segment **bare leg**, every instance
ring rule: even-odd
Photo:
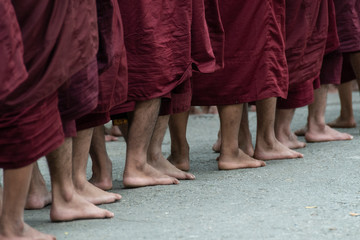
[[[291,149],[295,149],[302,148],[306,146],[306,143],[299,141],[296,136],[291,130],[290,127],[295,111],[295,109],[277,109],[276,112],[275,130],[276,138],[284,145]]]
[[[218,114],[218,111],[216,106],[210,106],[208,112],[208,114]]]
[[[238,138],[239,143],[239,147],[243,152],[252,157],[254,154],[254,149],[252,143],[252,137],[249,129],[248,116],[248,105],[247,103],[243,105],[243,107],[242,116],[240,125],[239,136],[239,140]],[[218,138],[216,142],[214,144],[212,148],[214,152],[220,152],[221,144],[221,134],[219,130],[218,134]]]
[[[182,180],[191,180],[196,179],[194,175],[182,171],[177,168],[166,159],[165,158],[162,153],[162,145],[168,124],[169,119],[169,115],[165,116],[159,116],[154,130],[153,136],[152,136],[148,151],[148,157],[147,161],[150,165],[164,174]]]
[[[161,185],[178,184],[179,182],[177,179],[166,175],[157,170],[147,163],[147,155],[151,138],[154,130],[158,115],[160,104],[160,99],[153,99],[136,103],[135,110],[130,120],[127,144],[126,161],[123,177],[123,183],[125,187],[139,187],[153,185]]]
[[[92,137],[93,130],[92,128],[77,132],[77,137],[73,138],[73,180],[76,192],[90,202],[94,204],[100,204],[111,203],[121,199],[121,196],[118,194],[106,192],[88,182],[87,179],[86,173],[89,151],[91,141]]]
[[[127,142],[128,138],[128,130],[129,132],[128,120],[124,120],[122,124],[118,126],[122,133],[125,141]]]
[[[99,188],[103,190],[110,190],[112,187],[112,162],[109,157],[107,153],[106,146],[103,135],[104,130],[104,126],[97,126],[94,130],[91,142],[90,149],[90,154],[92,161],[92,176],[89,182]]]
[[[52,188],[52,197],[53,201],[51,206],[50,217],[52,221],[69,221],[77,219],[104,218],[110,218],[114,216],[114,214],[106,210],[97,207],[80,196],[75,190],[72,179],[72,138],[66,138],[64,143],[59,148],[47,155],[47,158],[50,171]]]
[[[252,142],[252,138],[249,127],[248,114],[248,104],[246,103],[243,108],[242,117],[240,125],[239,140],[239,148],[243,150],[246,154],[252,157],[254,156],[254,148]]]
[[[39,209],[43,208],[51,203],[51,194],[47,189],[45,181],[39,169],[37,162],[35,162],[33,167],[29,190],[25,206],[25,209]]]
[[[354,116],[352,104],[352,81],[338,85],[338,91],[339,95],[341,108],[340,115],[339,117],[332,121],[327,124],[331,127],[336,128],[352,128],[356,127],[356,122]]]
[[[0,239],[4,240],[23,239],[23,240],[38,239],[48,240],[55,239],[53,236],[41,233],[36,230],[32,228],[23,221],[24,209],[32,172],[33,164],[18,169],[4,170],[4,182],[3,205],[2,211],[0,219]]]
[[[123,135],[122,134],[118,126],[114,125],[116,126],[112,126],[111,129],[111,133],[110,131],[111,135],[119,137]]]
[[[117,141],[118,139],[118,137],[122,136],[122,134],[118,126],[115,125],[110,128],[112,129],[106,129],[108,128],[104,127],[105,136],[105,140],[106,142],[113,141]]]
[[[303,155],[290,149],[279,141],[277,139],[275,135],[275,120],[276,102],[276,98],[272,97],[274,98],[270,98],[258,101],[257,102],[256,111],[257,109],[257,125],[256,144],[254,156],[255,158],[264,160],[287,159],[298,158],[302,158]]]
[[[341,105],[341,109],[340,116],[335,120],[327,124],[331,127],[346,128],[351,128],[356,127],[356,123],[353,112],[352,103],[352,82],[346,82],[348,83],[344,83],[339,86],[339,94]],[[351,53],[350,56],[350,61],[355,74],[358,85],[359,87],[360,85],[360,52],[355,52],[357,53]]]
[[[189,171],[190,167],[189,146],[187,140],[186,135],[189,112],[185,112],[176,114],[170,116],[169,125],[170,134],[171,138],[171,153],[168,159],[171,163],[179,169],[185,171]]]
[[[112,135],[107,135],[103,136],[105,141],[108,142],[114,141],[118,141],[119,140],[118,137],[116,137]]]
[[[350,140],[354,138],[350,134],[338,132],[325,124],[325,119],[326,103],[327,97],[328,85],[321,85],[320,89],[316,89],[314,94],[315,98],[314,102],[308,106],[309,111],[308,118],[308,126],[307,131],[305,134],[305,139],[309,142],[337,141],[342,140]]]
[[[190,110],[190,114],[196,115],[203,114],[203,111],[201,107],[199,106],[192,106]]]
[[[239,147],[238,138],[242,114],[243,104],[239,104],[233,105],[218,106],[219,114],[220,118],[221,132],[221,152],[219,157],[218,166],[219,170],[227,170],[245,168],[255,168],[265,166],[265,162],[257,160],[249,156],[242,151]]]
[[[212,149],[214,152],[219,153],[220,153],[221,145],[221,131],[219,130],[217,135],[218,137],[215,143],[213,144]]]
[[[2,212],[2,208],[3,202],[2,203],[3,197],[3,189],[0,185],[0,214]]]

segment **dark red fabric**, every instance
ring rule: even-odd
[[[63,142],[64,136],[60,116],[57,107],[57,94],[52,95],[35,104],[17,111],[5,112],[1,112],[0,123],[0,167],[6,169],[21,168],[34,162],[43,156],[56,149]]]
[[[329,18],[328,32],[326,45],[325,54],[328,54],[334,52],[334,51],[339,49],[340,45],[340,41],[339,39],[337,25],[336,18],[336,14],[335,9],[334,0],[328,0],[328,20]]]
[[[296,108],[308,105],[313,101],[314,80],[318,79],[320,75],[320,71],[324,54],[328,34],[329,18],[329,13],[328,0],[296,0],[292,1],[286,1],[286,54],[289,70],[289,89],[287,99],[278,99],[278,108],[288,109],[289,108]]]
[[[128,100],[128,102],[118,105],[114,107],[110,110],[110,113],[111,119],[115,119],[111,116],[119,115],[120,114],[134,111],[135,107],[135,101],[134,101],[129,102]]]
[[[27,79],[9,94],[5,103],[5,107],[9,109],[20,109],[23,107],[29,106],[55,93],[60,86],[74,74],[90,63],[97,51],[98,39],[96,16],[96,6],[94,0],[75,1],[75,0],[14,0],[12,1],[22,32],[22,36],[24,43],[24,56],[25,62],[29,75]]]
[[[193,4],[191,32],[191,54],[193,62],[195,65],[195,69],[204,73],[211,73],[223,67],[224,30],[221,21],[218,0],[193,0]]]
[[[171,93],[171,98],[163,98],[161,104],[159,115],[166,115],[179,113],[184,112],[190,110],[191,104],[192,94],[192,90],[190,76],[191,78],[191,72],[187,75],[187,80],[186,80],[181,84],[174,89]]]
[[[220,69],[224,67],[224,55],[225,37],[223,25],[221,19],[219,3],[219,0],[205,0],[205,16],[212,48],[216,59],[216,65],[215,67]]]
[[[356,76],[354,71],[352,67],[352,65],[350,59],[350,53],[343,53],[343,61],[341,75],[341,83],[345,83],[356,79]]]
[[[76,127],[75,120],[76,120],[93,111],[96,107],[98,103],[98,75],[97,62],[94,60],[93,62],[81,70],[70,78],[59,90],[59,102],[58,106],[62,121],[63,121],[65,137],[72,137],[76,136]]]
[[[7,155],[1,155],[1,166],[5,168],[18,168],[29,164],[52,151],[62,143],[64,137],[58,107],[57,92],[59,87],[74,74],[88,65],[95,56],[97,49],[98,40],[97,36],[96,9],[95,1],[91,0],[78,1],[68,0],[57,0],[53,1],[47,0],[40,1],[30,0],[13,0],[12,2],[20,26],[24,48],[24,63],[28,72],[28,77],[22,81],[13,81],[13,88],[0,97],[1,101],[1,112],[0,123],[1,138],[0,142],[1,152]],[[1,24],[14,19],[11,15],[1,14]],[[5,37],[0,39],[0,45],[6,43],[7,48],[11,49]],[[0,2],[5,8],[11,6],[9,0]],[[21,38],[11,33],[4,34],[10,34],[15,42]],[[15,67],[19,74],[14,76],[19,77],[23,67]],[[20,32],[12,21],[11,29]],[[4,29],[0,29],[1,37]],[[2,20],[5,15],[8,20]],[[19,55],[13,54],[14,59]],[[17,47],[22,46],[17,42]],[[9,63],[14,64],[10,59]],[[20,61],[15,63],[20,65]]]
[[[335,51],[333,52],[325,55],[324,57],[320,75],[320,78],[321,84],[333,84],[337,85],[341,83],[341,77],[343,58],[341,52]]]
[[[320,80],[321,84],[336,84],[334,85],[340,84],[341,80],[341,76],[342,64],[343,60],[342,55],[338,50],[340,44],[337,32],[335,7],[333,0],[328,0],[329,14],[329,21],[328,34],[326,46],[325,54],[322,65],[320,75]]]
[[[351,52],[360,51],[360,0],[334,0],[336,12],[336,22],[337,20],[338,33],[341,45],[340,48],[341,52]]]
[[[118,0],[122,16],[124,28],[125,44],[127,52],[129,73],[128,96],[128,101],[141,101],[161,97],[169,93],[184,80],[182,77],[191,64],[191,34],[192,0],[179,1],[161,0],[140,0],[136,1]]]
[[[0,113],[6,111],[5,105],[9,96],[13,91],[26,81],[27,77],[27,72],[24,64],[23,57],[23,47],[20,30],[13,7],[10,0],[5,0],[0,2],[0,80]]]
[[[224,30],[221,21],[218,0],[204,0],[206,1],[193,0],[192,13],[191,38],[191,55],[193,63],[193,70],[205,73],[211,73],[219,69],[223,68],[224,62]],[[159,115],[166,115],[184,112],[190,110],[192,96],[191,75],[190,68],[183,76],[184,80],[181,84],[171,91],[170,98],[163,98]]]
[[[3,108],[8,96],[20,85],[26,80],[27,74],[23,60],[23,48],[20,29],[16,19],[15,13],[10,0],[5,0],[0,2],[0,100],[0,167],[6,169],[21,168],[34,162],[44,155],[53,150],[60,145],[63,140],[63,136],[60,117],[57,111],[57,97],[54,95],[26,108],[18,110],[5,110]]]
[[[134,101],[141,101],[158,97],[162,97],[161,114],[170,114],[188,110],[190,106],[191,96],[191,86],[190,79],[192,68],[192,62],[196,70],[204,72],[212,72],[223,66],[223,29],[220,21],[218,4],[217,0],[207,0],[203,1],[191,0],[174,2],[169,0],[163,1],[156,1],[142,0],[135,3],[124,0],[118,0],[121,9],[124,23],[125,43],[128,52],[129,80],[129,101],[121,106],[112,107],[111,116],[127,111],[132,111],[135,105]]]
[[[126,51],[125,49],[122,23],[119,6],[117,0],[97,0],[98,23],[99,31],[99,51],[97,55],[97,59],[99,71],[99,99],[97,108],[93,111],[77,120],[76,125],[77,130],[82,130],[104,124],[110,120],[110,116],[109,112],[111,108],[126,101],[127,97],[128,83]]]
[[[340,50],[343,54],[343,61],[341,77],[341,82],[343,83],[351,81],[357,78],[356,77],[350,62],[349,53],[354,52],[360,51],[360,0],[334,0],[337,20],[338,33],[340,41]]]
[[[204,74],[194,73],[193,80],[193,94],[192,105],[224,105],[235,104],[254,101],[272,97],[286,97],[288,81],[287,78],[287,67],[285,55],[284,32],[285,20],[284,16],[285,12],[285,1],[279,0],[274,0],[266,1],[266,5],[263,0],[251,1],[242,1],[240,5],[238,0],[221,0],[219,4],[222,21],[225,31],[225,68],[212,74]]]

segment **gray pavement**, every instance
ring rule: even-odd
[[[127,239],[283,239],[360,239],[360,216],[351,216],[350,213],[360,213],[360,147],[359,128],[342,130],[355,136],[353,141],[314,143],[299,151],[305,155],[304,159],[269,161],[265,168],[228,171],[217,171],[216,154],[211,151],[211,147],[216,138],[219,122],[218,117],[212,115],[190,116],[188,131],[188,138],[191,148],[191,171],[198,178],[193,181],[181,181],[180,185],[147,187],[135,189],[122,189],[122,176],[125,154],[125,145],[123,141],[107,143],[108,151],[113,163],[114,187],[113,191],[121,194],[124,198],[117,203],[100,206],[116,213],[114,219],[98,220],[86,220],[58,223],[51,223],[49,219],[49,206],[41,210],[25,212],[25,221],[39,230],[56,235],[58,239],[94,240]],[[339,114],[339,102],[337,94],[329,94],[326,118],[329,122]],[[307,108],[302,108],[297,110],[292,126],[294,130],[306,124]],[[354,106],[359,127],[360,125],[360,101],[358,93],[354,93]],[[249,116],[252,133],[255,137],[256,116],[251,112]],[[167,133],[163,148],[165,156],[169,155],[170,141]],[[41,168],[49,184],[49,174],[44,160],[40,160]],[[89,167],[88,176],[92,175]]]

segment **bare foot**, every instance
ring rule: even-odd
[[[262,161],[254,159],[246,154],[240,149],[238,149],[238,152],[234,154],[230,155],[220,154],[219,158],[218,159],[218,166],[219,170],[230,170],[234,169],[251,168],[255,168],[262,167],[266,165],[266,163]]]
[[[114,141],[118,141],[118,138],[112,135],[105,135],[105,141],[107,142]]]
[[[200,106],[201,109],[203,114],[208,114],[210,107],[211,106]]]
[[[210,106],[208,112],[208,114],[218,114],[218,110],[216,106]]]
[[[168,156],[167,160],[178,169],[182,170],[183,171],[189,171],[190,169],[190,162],[188,158],[187,159],[183,159],[183,158],[179,160],[179,158],[172,157],[174,156],[172,154]]]
[[[251,142],[250,143],[247,141],[240,141],[239,139],[239,148],[246,154],[251,157],[255,156],[254,155],[254,150],[253,146]]]
[[[101,204],[105,204],[112,203],[121,199],[121,195],[114,193],[104,191],[101,189],[93,185],[87,181],[81,183],[81,187],[80,184],[75,184],[74,182],[75,188],[78,194],[88,201],[96,205]]]
[[[123,135],[119,127],[117,126],[112,126],[111,131],[110,129],[110,133],[112,136],[116,136],[118,137],[123,136]]]
[[[280,142],[287,147],[291,149],[305,148],[306,144],[307,143],[299,141],[296,136],[293,132],[289,132],[291,133],[283,134],[277,134],[276,136],[279,141]]]
[[[0,184],[0,213],[2,212],[3,200],[2,202],[3,196],[3,189]]]
[[[111,190],[113,185],[112,184],[112,161],[108,158],[107,157],[106,165],[106,169],[103,169],[106,171],[106,175],[105,173],[102,174],[100,170],[93,165],[92,168],[93,172],[92,176],[89,181],[91,183],[97,187],[105,191]]]
[[[69,221],[77,219],[93,219],[110,218],[115,217],[113,213],[104,209],[99,208],[93,204],[83,198],[74,191],[73,194],[65,200],[61,198],[57,199],[54,199],[53,203],[51,207],[50,216],[51,220],[55,222],[62,221]]]
[[[25,223],[19,224],[19,227],[13,226],[9,227],[11,228],[0,227],[1,228],[0,233],[0,239],[3,240],[53,240],[57,239],[54,236],[42,233],[31,227]]]
[[[251,143],[250,144],[246,141],[240,141],[239,139],[239,148],[246,154],[251,157],[255,156],[254,155],[254,149]],[[219,153],[220,153],[221,143],[221,138],[218,137],[217,141],[213,144],[212,149],[214,152]]]
[[[332,121],[326,124],[329,126],[333,128],[354,128],[356,127],[356,123],[354,119],[344,119],[339,116],[339,117]]]
[[[129,170],[125,169],[123,176],[123,181],[124,187],[129,188],[142,187],[146,186],[161,185],[166,185],[177,184],[180,182],[176,178],[165,175],[150,165],[146,163],[143,166]]]
[[[307,132],[307,127],[306,126],[302,128],[295,131],[294,134],[297,136],[305,136],[306,130]]]
[[[284,145],[276,139],[271,143],[267,144],[264,143],[256,145],[254,156],[256,159],[267,160],[287,159],[302,158],[303,158],[303,154],[297,152],[290,149]]]
[[[29,210],[32,209],[39,209],[43,208],[51,203],[52,199],[51,197],[51,193],[47,191],[46,187],[44,188],[40,188],[35,191],[29,191],[26,202],[25,209]]]
[[[190,169],[190,164],[189,153],[190,149],[188,144],[186,141],[186,145],[182,148],[178,147],[179,146],[172,145],[171,149],[171,153],[168,157],[167,160],[178,169],[182,170],[183,171],[189,171]]]
[[[39,169],[37,164],[35,164],[34,167],[32,174],[31,180],[27,197],[25,205],[25,209],[39,209],[43,208],[51,203],[52,199],[51,198],[51,194],[47,189],[45,181]]]
[[[342,132],[337,131],[326,125],[325,126],[323,129],[319,129],[316,131],[307,131],[305,135],[305,137],[306,141],[311,142],[320,142],[333,141],[348,140],[352,140],[353,138],[353,136],[349,134],[345,133],[340,133]]]
[[[148,163],[153,167],[158,170],[164,174],[175,178],[181,180],[194,180],[195,176],[193,174],[182,171],[169,162],[162,154],[158,154],[158,156],[149,157],[148,159]]]
[[[219,153],[220,153],[221,145],[221,139],[219,136],[218,138],[214,144],[213,143],[212,149],[214,152]]]
[[[198,106],[192,106],[190,110],[190,114],[195,115],[203,114],[203,113],[202,109]]]

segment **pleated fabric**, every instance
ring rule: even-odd
[[[240,5],[238,1],[232,0],[221,0],[219,4],[221,18],[225,32],[225,46],[224,61],[225,65],[224,69],[210,74],[203,74],[195,73],[193,77],[193,94],[192,105],[225,105],[236,104],[260,100],[271,97],[287,97],[288,80],[287,65],[285,55],[285,44],[284,40],[285,26],[285,1],[278,0],[254,1],[242,1]]]
[[[129,83],[128,102],[112,109],[113,115],[126,111],[132,111],[136,101],[142,101],[162,97],[161,115],[173,114],[189,110],[190,106],[192,93],[190,79],[193,70],[205,72],[212,72],[223,66],[223,46],[224,36],[219,14],[218,0],[210,0],[200,1],[196,0],[176,1],[167,0],[163,1],[158,0],[154,1],[142,0],[135,3],[124,0],[118,0],[123,19],[125,38],[125,44],[127,51],[129,75]]]
[[[287,99],[278,99],[278,108],[287,109],[305,106],[313,102],[314,98],[314,89],[320,86],[320,72],[327,41],[328,37],[329,17],[329,13],[328,0],[297,0],[293,1],[286,1],[286,55],[289,71],[289,89]]]
[[[13,68],[18,72],[13,79],[7,79],[1,82],[10,83],[11,87],[4,95],[1,87],[6,86],[1,84],[0,125],[0,167],[7,168],[18,168],[27,165],[54,150],[62,143],[64,136],[58,105],[58,89],[66,84],[70,78],[88,66],[95,59],[98,43],[98,36],[96,18],[96,6],[93,0],[78,1],[66,0],[51,1],[19,0],[3,0],[0,5],[1,16],[0,45],[7,48],[13,43],[17,52],[23,47],[24,51],[11,53],[14,59],[10,59],[9,64],[13,64],[9,69]],[[28,74],[26,78],[18,76],[26,76],[24,72],[25,67]],[[19,55],[23,56],[23,61],[19,61]],[[9,39],[15,42],[9,44]]]

